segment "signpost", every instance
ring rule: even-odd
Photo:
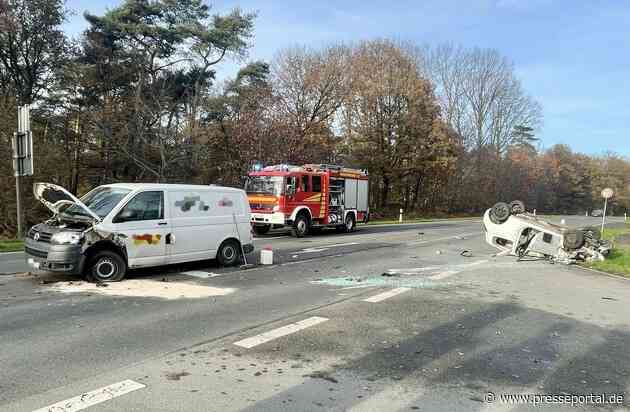
[[[607,210],[607,205],[608,199],[612,198],[614,194],[614,190],[610,188],[606,188],[602,190],[601,195],[605,200],[602,218],[601,234],[603,235],[604,225],[605,227],[605,221]]]
[[[22,229],[22,214],[20,178],[23,176],[29,176],[33,175],[33,145],[32,136],[30,128],[30,107],[27,105],[18,107],[18,130],[14,135],[12,141],[14,175],[16,180],[16,198],[18,238],[21,238],[23,234]]]

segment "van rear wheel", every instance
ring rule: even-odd
[[[237,264],[240,260],[241,255],[240,246],[238,242],[234,240],[227,240],[221,244],[217,253],[217,260],[221,266],[233,266]]]
[[[126,262],[124,260],[119,254],[111,251],[100,251],[93,256],[88,267],[87,280],[94,283],[115,282],[122,280],[126,274],[127,268]]]

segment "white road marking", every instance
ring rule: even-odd
[[[194,277],[206,279],[204,278],[210,278],[220,276],[223,274],[210,272],[200,271],[187,271],[185,272],[180,272],[181,274]]]
[[[460,271],[451,270],[447,270],[445,271],[444,271],[428,277],[428,279],[435,280],[439,280],[444,279],[453,275],[460,273]]]
[[[23,251],[17,251],[15,252],[0,252],[0,257],[6,255],[25,254],[24,253]]]
[[[455,235],[451,235],[451,236],[434,239],[423,240],[419,241],[414,241],[408,242],[405,244],[410,245],[416,245],[432,243],[439,242],[446,240],[462,240],[462,238],[465,238],[469,236],[482,235],[481,229],[479,232],[474,232]]]
[[[262,238],[256,238],[256,237],[252,240],[257,241],[263,241],[267,240],[278,239],[288,238],[291,236],[287,235],[285,235],[283,236],[268,237]]]
[[[488,262],[488,260],[480,260],[467,263],[454,265],[432,266],[413,268],[388,269],[386,273],[400,275],[419,275],[426,272],[441,271],[434,275],[428,276],[427,279],[441,279],[458,273],[468,268],[483,264]]]
[[[389,291],[381,293],[366,299],[364,299],[365,302],[376,303],[380,302],[389,298],[408,291],[412,289],[410,288],[401,287],[399,288],[393,289]]]
[[[145,385],[128,379],[114,384],[91,391],[69,399],[64,400],[34,411],[35,412],[71,412],[83,410],[89,407],[126,394],[139,389],[145,388]]]
[[[290,324],[258,335],[235,342],[234,345],[249,349],[277,338],[291,334],[326,321],[329,319],[327,318],[314,316],[295,323]]]
[[[355,242],[349,242],[351,243],[346,243],[332,244],[319,246],[310,248],[306,248],[294,253],[296,254],[313,253],[324,251],[332,248],[346,246],[357,245],[361,243]]]

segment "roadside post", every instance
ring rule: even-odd
[[[605,200],[602,218],[601,233],[603,235],[607,210],[607,205],[608,199],[613,197],[614,193],[613,189],[609,188],[606,188],[602,190],[601,195],[604,199]]]
[[[24,106],[18,106],[18,126],[17,131],[13,136],[12,143],[14,176],[16,180],[17,238],[23,238],[22,220],[21,183],[21,177],[33,175],[33,147],[32,136],[30,128],[30,107],[26,105]]]
[[[399,223],[402,223],[403,221],[403,210],[404,209],[400,208],[399,213]]]

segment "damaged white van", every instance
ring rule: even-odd
[[[24,243],[28,265],[34,269],[72,274],[85,274],[89,281],[100,282],[119,281],[124,277],[128,268],[139,268],[215,258],[224,266],[236,265],[244,254],[254,250],[250,222],[250,210],[246,194],[243,190],[217,186],[166,184],[112,184],[97,187],[79,199],[60,186],[47,183],[35,183],[34,196],[54,213],[52,218],[31,228]]]

